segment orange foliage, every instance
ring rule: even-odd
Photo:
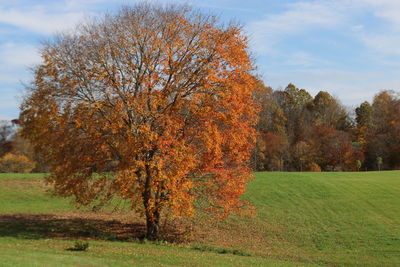
[[[168,208],[177,216],[190,216],[194,213],[193,201],[202,194],[213,211],[220,211],[224,214],[241,207],[240,196],[245,192],[245,186],[251,175],[248,163],[254,139],[255,107],[252,97],[256,82],[251,73],[253,67],[247,51],[247,41],[240,28],[235,26],[222,27],[217,24],[216,19],[181,7],[160,7],[142,4],[131,8],[124,8],[117,16],[107,16],[95,23],[83,25],[76,34],[63,35],[42,48],[43,63],[35,69],[35,81],[22,107],[21,119],[25,136],[35,145],[35,149],[46,157],[52,170],[48,181],[53,184],[57,193],[64,196],[74,196],[79,204],[88,204],[94,200],[107,200],[116,194],[131,200],[133,209],[143,212],[147,220],[147,238],[157,237],[159,220],[161,211]]]
[[[321,172],[321,169],[319,165],[313,162],[308,164],[307,164],[305,168],[306,171],[313,172]]]

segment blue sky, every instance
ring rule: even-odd
[[[258,71],[266,83],[276,89],[283,88],[290,82],[308,90],[314,95],[321,90],[329,91],[347,105],[353,107],[365,100],[370,100],[377,92],[387,89],[400,90],[400,0],[316,0],[312,1],[282,0],[191,0],[186,1],[174,0],[159,0],[158,3],[188,3],[205,11],[219,15],[222,21],[234,20],[242,23],[251,40],[250,46],[258,67]],[[37,51],[41,42],[52,38],[54,33],[72,29],[75,24],[90,16],[106,12],[113,12],[123,5],[135,4],[136,0],[66,0],[62,1],[40,0],[0,0],[0,119],[10,119],[18,117],[18,108],[24,83],[28,84],[32,77],[28,69],[41,61]]]

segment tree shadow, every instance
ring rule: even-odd
[[[61,218],[51,214],[7,214],[5,215],[0,215],[0,237],[11,237],[23,239],[49,239],[53,238],[68,239],[87,239],[111,241],[139,241],[144,239],[146,231],[146,227],[144,223],[124,223],[117,220],[113,220],[73,217]],[[170,242],[176,243],[185,242],[184,233],[174,225],[166,225],[161,234],[161,239]]]
[[[145,230],[145,225],[140,223],[123,223],[116,220],[86,219],[88,218],[59,218],[53,215],[45,214],[35,215],[25,214],[0,215],[0,237],[11,237],[23,239],[42,239],[55,238],[78,239],[91,239],[113,241],[130,241],[140,239],[144,236]]]

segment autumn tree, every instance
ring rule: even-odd
[[[360,127],[369,127],[371,123],[372,113],[373,110],[371,105],[368,101],[364,101],[360,106],[355,109],[357,126]]]
[[[392,169],[400,166],[400,95],[392,91],[382,91],[373,98],[371,117],[367,132],[367,142],[366,155],[368,163],[371,168],[376,168],[376,158],[381,157],[383,161],[382,167]]]
[[[122,8],[117,15],[108,15],[79,26],[74,33],[62,34],[41,48],[43,62],[34,71],[34,81],[21,108],[21,119],[23,134],[46,159],[49,163],[52,172],[47,181],[54,185],[55,192],[63,196],[74,196],[78,204],[86,205],[94,201],[102,203],[117,195],[130,200],[133,208],[145,215],[147,227],[146,238],[153,239],[158,238],[161,212],[170,210],[177,216],[191,216],[194,211],[194,201],[201,195],[208,205],[208,210],[226,214],[241,207],[240,196],[244,193],[246,183],[251,177],[251,171],[248,166],[255,134],[254,125],[256,120],[253,93],[255,81],[252,75],[253,66],[247,50],[247,40],[239,26],[219,24],[216,18],[182,6],[158,6],[146,4]]]
[[[334,128],[338,130],[348,131],[352,127],[350,119],[348,113],[338,100],[327,92],[321,90],[308,105],[308,110],[311,112],[314,126],[315,125],[320,125],[324,124]]]
[[[32,161],[27,157],[23,155],[18,155],[10,153],[7,153],[7,154],[0,158],[0,172],[22,173],[28,173],[32,171],[35,167],[35,163]]]
[[[367,145],[367,137],[369,132],[371,128],[371,122],[373,109],[370,103],[366,101],[364,101],[360,106],[355,109],[355,113],[356,117],[355,118],[356,126],[354,130],[354,139],[359,145],[362,151],[365,153]]]
[[[12,142],[12,148],[11,153],[15,155],[24,156],[30,160],[32,162],[34,162],[34,169],[31,171],[34,172],[44,173],[48,172],[47,163],[45,159],[39,154],[35,152],[32,145],[26,138],[22,137],[22,133],[21,128],[18,128],[10,138],[10,142]]]
[[[262,81],[259,81],[255,93],[255,99],[259,106],[259,119],[256,128],[258,132],[256,146],[254,152],[255,170],[282,170],[286,157],[288,145],[288,141],[286,135],[286,124],[287,120],[283,113],[283,111],[274,99],[272,88],[265,86]]]
[[[307,90],[297,88],[294,84],[290,84],[282,91],[274,91],[274,97],[276,102],[282,110],[284,115],[287,119],[285,122],[286,126],[286,131],[289,142],[291,146],[295,145],[296,143],[305,139],[308,134],[307,113],[306,106],[312,99],[311,95],[309,94]]]
[[[320,167],[321,166],[323,170],[337,170],[338,167],[341,170],[345,169],[345,167],[354,163],[353,158],[353,149],[351,139],[349,134],[345,132],[337,130],[332,127],[325,125],[316,126],[313,132],[313,146],[316,152],[316,161]]]
[[[300,171],[303,171],[303,167],[312,162],[313,158],[315,157],[314,152],[315,154],[314,150],[310,144],[304,141],[300,141],[293,146],[292,155],[293,160],[294,158],[294,165],[298,165]]]

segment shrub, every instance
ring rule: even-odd
[[[89,248],[89,244],[88,242],[80,241],[76,241],[73,247],[72,248],[68,248],[67,250],[72,251],[85,251]]]
[[[321,172],[321,167],[317,164],[313,162],[306,165],[306,171],[315,172]]]
[[[10,153],[8,153],[0,159],[0,172],[24,173],[28,173],[32,171],[35,167],[35,163],[32,161],[27,157],[23,155],[18,155]]]
[[[205,252],[205,251],[209,252],[213,252],[221,254],[230,254],[242,256],[253,256],[249,253],[241,250],[236,249],[222,248],[217,248],[205,245],[199,245],[192,247],[193,250],[197,250]]]
[[[362,162],[360,160],[356,160],[355,165],[356,165],[357,171],[359,171],[362,165]]]

